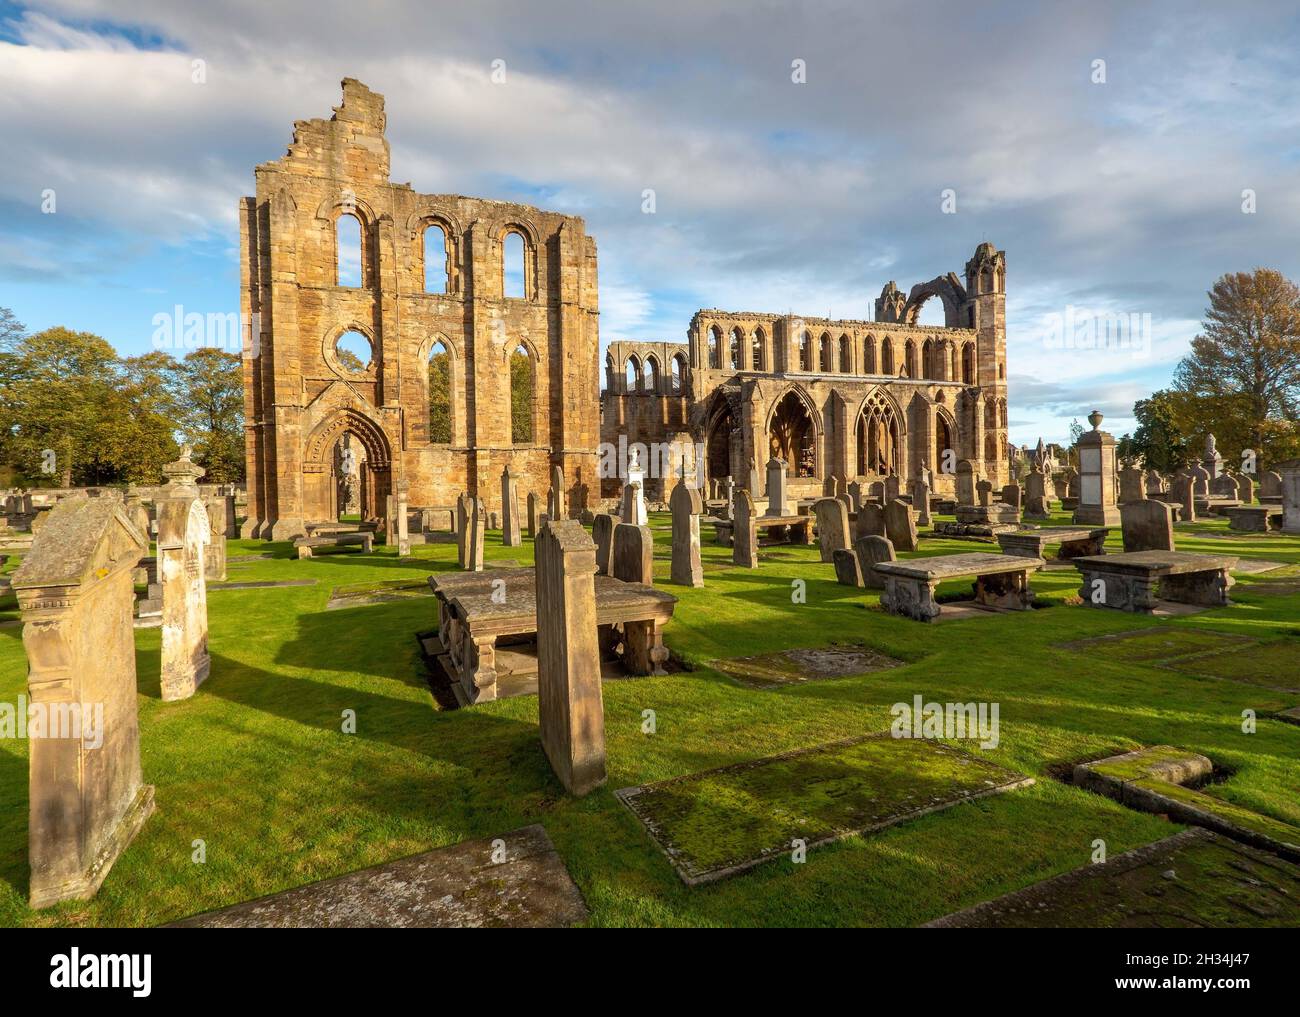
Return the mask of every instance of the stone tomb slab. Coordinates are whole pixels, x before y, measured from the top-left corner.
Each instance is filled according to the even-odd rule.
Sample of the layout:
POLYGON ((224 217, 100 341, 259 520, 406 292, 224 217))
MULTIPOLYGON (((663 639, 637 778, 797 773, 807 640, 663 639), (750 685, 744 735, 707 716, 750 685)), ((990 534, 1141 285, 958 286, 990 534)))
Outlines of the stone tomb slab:
POLYGON ((330 610, 366 606, 382 603, 432 597, 432 591, 425 580, 394 580, 334 587, 324 610, 330 610))
POLYGON ((292 580, 274 580, 244 581, 213 583, 208 584, 208 592, 238 590, 267 589, 275 588, 315 586, 319 581, 315 579, 296 579, 292 580))
POLYGON ((971 800, 1029 785, 1035 781, 940 741, 895 738, 881 732, 616 791, 616 795, 642 823, 686 885, 706 884, 790 855, 792 840, 801 838, 809 849, 851 836, 869 833, 971 800))
POLYGON ((1153 627, 1079 640, 1061 644, 1064 648, 1097 655, 1124 662, 1159 663, 1181 657, 1227 649, 1236 652, 1254 642, 1250 637, 1204 629, 1191 629, 1160 625, 1153 627))
POLYGON ((178 921, 170 927, 249 928, 439 928, 488 927, 566 927, 585 920, 589 911, 542 825, 533 825, 503 835, 505 861, 493 862, 493 838, 467 841, 178 921))
POLYGON ((1295 927, 1300 921, 1300 865, 1196 827, 1095 864, 1091 864, 928 923, 929 928, 1219 928, 1295 927))
POLYGON ((711 661, 709 666, 735 679, 743 685, 764 690, 802 684, 806 682, 864 674, 901 666, 905 662, 872 651, 864 647, 831 645, 827 647, 785 650, 762 655, 711 661))
POLYGON ((1259 559, 1253 559, 1243 558, 1233 567, 1232 572, 1243 575, 1256 575, 1268 573, 1286 567, 1286 563, 1282 562, 1259 559))

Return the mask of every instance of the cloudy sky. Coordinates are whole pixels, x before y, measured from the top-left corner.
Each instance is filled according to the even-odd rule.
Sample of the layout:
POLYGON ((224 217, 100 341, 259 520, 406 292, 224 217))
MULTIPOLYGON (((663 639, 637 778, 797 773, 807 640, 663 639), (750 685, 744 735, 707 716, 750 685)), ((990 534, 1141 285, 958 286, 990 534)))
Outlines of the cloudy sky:
MULTIPOLYGON (((0 301, 32 329, 61 324, 102 334, 127 354, 149 349, 154 316, 178 306, 205 314, 238 310, 237 199, 251 192, 253 165, 284 154, 294 120, 328 116, 348 75, 386 95, 394 179, 419 189, 518 200, 584 216, 600 247, 602 337, 683 340, 692 311, 704 307, 869 318, 879 289, 892 278, 903 288, 962 266, 984 239, 1007 251, 1011 433, 1017 443, 1066 438, 1069 421, 1100 407, 1117 433, 1130 428, 1132 401, 1165 384, 1202 316, 1207 288, 1220 273, 1268 265, 1299 277, 1300 198, 1297 194, 1300 17, 1293 4, 802 2, 448 2, 235 0, 72 0, 25 5, 0 2, 0 301), (1090 322, 1121 314, 1130 327, 1104 348, 1090 348, 1090 322), (642 213, 644 190, 656 192, 656 213, 642 213), (504 61, 505 82, 492 81, 493 61, 504 61), (55 213, 42 212, 42 196, 52 189, 55 213), (944 212, 944 192, 954 192, 956 212, 944 212)), ((922 321, 942 321, 932 300, 922 321)))

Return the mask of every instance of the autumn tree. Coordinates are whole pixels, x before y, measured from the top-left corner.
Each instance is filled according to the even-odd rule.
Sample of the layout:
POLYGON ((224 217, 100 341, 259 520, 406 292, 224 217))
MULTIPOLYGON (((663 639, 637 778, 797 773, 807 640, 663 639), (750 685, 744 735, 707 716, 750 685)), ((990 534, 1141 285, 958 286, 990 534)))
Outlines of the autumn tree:
POLYGON ((189 352, 170 374, 168 403, 186 440, 193 448, 195 461, 206 469, 204 483, 231 483, 244 479, 245 461, 243 405, 243 375, 240 355, 211 347, 202 347, 189 352))
POLYGON ((1127 436, 1127 455, 1142 462, 1147 469, 1153 469, 1163 473, 1171 473, 1187 465, 1190 452, 1190 440, 1185 428, 1185 406, 1180 405, 1179 395, 1161 390, 1146 399, 1137 401, 1134 407, 1134 416, 1139 424, 1131 437, 1127 436))
POLYGON ((1205 417, 1218 417, 1219 430, 1207 418, 1196 437, 1213 432, 1226 456, 1234 458, 1245 448, 1255 449, 1265 462, 1286 456, 1286 451, 1295 440, 1297 413, 1300 408, 1300 288, 1276 270, 1260 268, 1251 273, 1229 273, 1217 280, 1208 295, 1210 300, 1201 334, 1192 339, 1190 351, 1178 365, 1174 378, 1176 391, 1199 401, 1205 417), (1224 433, 1224 423, 1237 433, 1224 433))

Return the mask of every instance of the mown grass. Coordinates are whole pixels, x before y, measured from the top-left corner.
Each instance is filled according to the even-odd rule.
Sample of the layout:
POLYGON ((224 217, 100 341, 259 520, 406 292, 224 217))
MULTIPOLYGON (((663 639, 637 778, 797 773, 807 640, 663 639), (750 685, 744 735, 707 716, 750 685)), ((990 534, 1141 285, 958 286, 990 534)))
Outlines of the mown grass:
MULTIPOLYGON (((1154 661, 1084 652, 1063 643, 1142 628, 1292 639, 1300 625, 1300 593, 1268 597, 1255 592, 1268 578, 1241 578, 1232 592, 1238 606, 1174 620, 1154 620, 1078 605, 1075 571, 1041 571, 1035 580, 1040 610, 928 626, 880 613, 877 593, 840 587, 814 548, 780 548, 755 571, 729 569, 730 551, 705 541, 706 587, 696 590, 667 586, 668 518, 655 515, 657 579, 681 598, 665 640, 690 671, 605 684, 609 782, 584 800, 565 797, 539 747, 535 696, 440 714, 424 685, 414 634, 437 624, 431 598, 323 611, 333 587, 410 580, 455 567, 453 544, 418 545, 405 563, 389 548, 296 561, 285 544, 231 541, 230 555, 275 551, 276 558, 230 565, 230 581, 316 577, 316 586, 210 592, 212 676, 192 700, 164 705, 159 698, 159 630, 136 633, 144 777, 157 788, 158 809, 93 900, 34 913, 27 908, 27 767, 25 742, 0 741, 0 925, 134 925, 159 923, 420 851, 539 822, 545 826, 590 906, 593 925, 911 925, 1087 863, 1099 837, 1111 855, 1174 832, 1170 823, 1049 779, 1060 765, 1147 745, 1169 744, 1204 753, 1233 776, 1207 790, 1222 799, 1292 824, 1300 823, 1300 728, 1267 717, 1298 697, 1246 684, 1171 670, 1154 661), (1000 703, 1001 741, 989 761, 1038 778, 1038 784, 815 850, 802 865, 783 860, 711 886, 687 889, 613 790, 888 728, 892 703, 925 700, 1000 703), (904 667, 770 690, 747 687, 709 666, 713 660, 854 641, 906 662, 904 667), (1242 733, 1245 709, 1259 712, 1257 733, 1242 733), (341 732, 344 710, 356 711, 357 734, 341 732), (642 711, 656 713, 656 734, 642 734, 642 711), (793 604, 794 580, 804 580, 807 603, 793 604), (204 865, 191 861, 198 839, 207 848, 204 865)), ((1179 547, 1300 563, 1300 539, 1260 535, 1223 540, 1224 522, 1180 528, 1179 547)), ((14 703, 24 688, 26 667, 19 626, 0 626, 0 702, 14 703)), ((532 547, 503 548, 491 533, 487 557, 531 563, 532 547)), ((923 555, 983 549, 968 542, 926 539, 923 555)))

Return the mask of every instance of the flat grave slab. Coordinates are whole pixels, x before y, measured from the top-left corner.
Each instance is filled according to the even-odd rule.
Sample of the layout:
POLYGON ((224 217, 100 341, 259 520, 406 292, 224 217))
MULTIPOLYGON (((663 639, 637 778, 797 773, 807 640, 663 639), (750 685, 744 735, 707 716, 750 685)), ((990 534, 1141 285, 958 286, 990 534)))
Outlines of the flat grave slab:
POLYGON ((334 587, 325 607, 326 611, 405 600, 427 598, 433 596, 427 581, 411 579, 358 584, 334 587))
POLYGON ((1072 871, 927 923, 929 928, 1216 928, 1295 927, 1300 924, 1300 865, 1201 829, 1190 829, 1154 843, 1072 871))
POLYGON ((858 646, 830 646, 818 648, 784 650, 761 655, 710 661, 709 666, 728 675, 744 685, 760 689, 771 689, 803 684, 807 682, 862 674, 902 666, 904 662, 858 646))
POLYGON ((1277 718, 1291 724, 1300 725, 1300 706, 1296 706, 1280 711, 1276 714, 1277 718))
POLYGON ((687 886, 712 882, 790 855, 796 837, 812 848, 854 835, 878 831, 901 822, 985 796, 1031 785, 1034 781, 953 746, 933 740, 893 738, 887 731, 616 791, 616 795, 642 823, 687 886))
POLYGON ((502 835, 504 861, 493 862, 494 838, 472 840, 292 889, 173 923, 172 927, 255 928, 354 928, 563 927, 585 920, 589 914, 580 894, 542 825, 533 825, 502 835))
POLYGON ((312 586, 317 585, 318 579, 295 579, 291 580, 242 581, 219 583, 207 583, 208 592, 228 590, 241 590, 312 586))
POLYGON ((1259 559, 1241 558, 1233 568, 1233 572, 1244 575, 1256 575, 1268 573, 1286 567, 1287 563, 1259 559))

